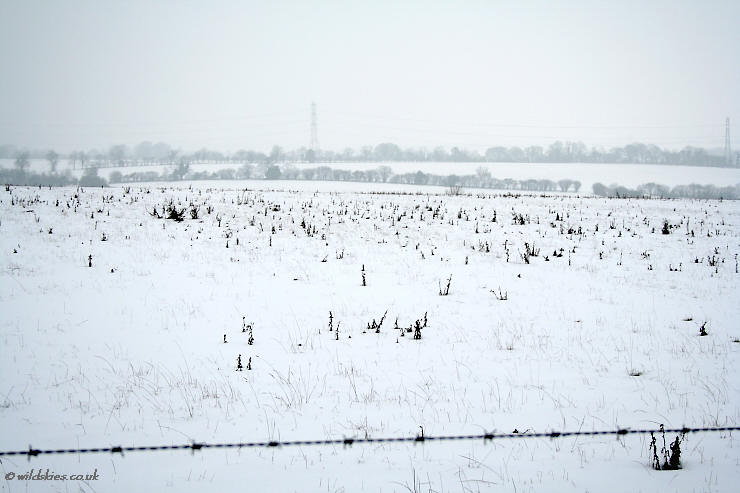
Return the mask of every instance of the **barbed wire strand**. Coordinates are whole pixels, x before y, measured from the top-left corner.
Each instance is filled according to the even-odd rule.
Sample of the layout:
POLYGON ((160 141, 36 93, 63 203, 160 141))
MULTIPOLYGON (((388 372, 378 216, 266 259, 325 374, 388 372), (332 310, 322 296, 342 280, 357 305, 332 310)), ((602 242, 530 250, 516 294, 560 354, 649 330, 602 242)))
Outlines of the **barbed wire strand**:
POLYGON ((51 449, 35 449, 30 445, 28 450, 0 451, 0 457, 19 456, 35 457, 41 455, 82 454, 107 453, 144 452, 175 450, 189 450, 193 452, 208 449, 275 448, 301 446, 321 446, 336 445, 349 446, 357 444, 414 443, 479 440, 488 441, 506 439, 548 438, 552 439, 582 436, 617 436, 662 433, 729 432, 740 431, 740 426, 725 427, 678 428, 666 429, 631 429, 627 428, 602 431, 564 431, 538 432, 489 433, 466 435, 453 435, 425 436, 422 431, 421 435, 411 436, 353 438, 309 440, 269 441, 257 442, 203 443, 195 442, 188 444, 137 446, 120 446, 85 448, 51 449))

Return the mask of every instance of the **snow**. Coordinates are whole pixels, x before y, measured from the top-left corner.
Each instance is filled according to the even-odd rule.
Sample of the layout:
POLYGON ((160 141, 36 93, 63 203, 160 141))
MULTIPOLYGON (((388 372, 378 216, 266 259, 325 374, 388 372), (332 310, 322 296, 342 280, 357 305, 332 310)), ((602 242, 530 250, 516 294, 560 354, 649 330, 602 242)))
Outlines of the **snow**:
MULTIPOLYGON (((368 194, 344 184, 259 182, 263 190, 243 190, 245 183, 204 182, 90 189, 13 187, 0 193, 0 339, 2 343, 0 402, 0 449, 55 448, 395 436, 431 435, 531 431, 738 425, 740 421, 739 300, 740 204, 730 201, 622 200, 575 197, 368 194), (199 206, 199 218, 176 222, 152 216, 171 201, 180 207, 199 206), (395 321, 407 327, 426 313, 429 319, 420 341, 393 329, 395 321), (521 256, 526 243, 541 251, 526 264, 521 256), (242 316, 254 326, 254 346, 242 331, 242 316), (252 357, 252 370, 234 371, 239 353, 244 364, 252 357), (388 312, 379 334, 365 328, 388 312), (514 212, 528 218, 522 226, 512 222, 514 212), (340 333, 328 331, 329 310, 340 333), (438 294, 451 275, 450 295, 438 294), (491 291, 500 289, 509 298, 500 302, 491 291), (709 336, 699 337, 699 326, 705 321, 709 336), (673 227, 661 235, 664 219, 673 227)), ((2 458, 2 472, 24 473, 32 468, 68 473, 99 473, 98 482, 4 481, 1 490, 206 491, 242 486, 257 491, 727 491, 740 479, 740 459, 733 433, 689 434, 682 445, 682 471, 652 471, 646 436, 400 444, 136 453, 2 458)), ((386 192, 442 191, 431 187, 371 185, 386 192)))

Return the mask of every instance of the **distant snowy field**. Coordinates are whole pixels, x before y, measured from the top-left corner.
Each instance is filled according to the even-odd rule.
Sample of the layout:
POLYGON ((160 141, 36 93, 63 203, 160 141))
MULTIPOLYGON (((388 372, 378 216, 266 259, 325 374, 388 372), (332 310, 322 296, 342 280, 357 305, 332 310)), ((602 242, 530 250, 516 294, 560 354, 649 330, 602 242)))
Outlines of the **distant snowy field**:
MULTIPOLYGON (((81 447, 396 436, 464 434, 534 431, 740 425, 740 277, 740 203, 731 201, 640 200, 523 196, 371 195, 325 182, 183 183, 96 189, 12 187, 0 190, 0 376, 0 450, 81 447), (169 202, 186 210, 184 222, 155 218, 169 202), (429 322, 419 341, 393 326, 408 327, 426 314, 429 322), (242 317, 253 324, 254 345, 242 331, 242 317), (234 371, 239 353, 245 367, 250 357, 252 370, 234 371), (388 313, 378 333, 366 327, 388 313), (525 243, 540 253, 524 262, 525 243), (198 208, 198 219, 190 218, 190 204, 198 208), (699 337, 699 327, 706 321, 707 337, 699 337), (669 234, 661 234, 664 219, 671 225, 669 234), (451 277, 448 297, 439 295, 451 277)), ((740 444, 736 433, 688 434, 681 447, 682 471, 652 471, 646 436, 369 445, 136 453, 2 458, 0 472, 21 474, 33 468, 64 473, 99 473, 98 482, 1 481, 0 491, 367 491, 371 492, 458 491, 566 492, 575 491, 733 491, 740 480, 740 444)), ((614 166, 614 181, 628 186, 652 180, 672 185, 669 167, 657 167, 666 179, 633 176, 614 166)), ((441 192, 433 187, 373 188, 372 190, 441 192)), ((737 170, 695 168, 704 176, 737 170)), ((687 180, 720 184, 716 178, 687 180)))
MULTIPOLYGON (((534 179, 547 179, 555 181, 563 179, 574 179, 582 182, 581 193, 590 194, 592 185, 598 182, 606 185, 617 184, 630 188, 646 183, 653 182, 669 186, 695 184, 724 186, 740 184, 740 168, 726 168, 636 164, 632 165, 569 163, 499 163, 399 162, 385 163, 371 162, 359 163, 298 163, 293 165, 300 169, 327 166, 335 169, 358 170, 374 169, 380 166, 389 166, 395 174, 414 173, 420 170, 426 173, 445 175, 455 174, 460 175, 475 174, 477 169, 481 167, 488 169, 494 178, 519 180, 534 179)), ((111 172, 118 171, 124 174, 153 171, 159 173, 172 170, 172 166, 136 166, 134 167, 100 168, 99 175, 107 178, 111 172)), ((242 164, 226 163, 194 164, 189 169, 194 172, 208 171, 213 172, 227 168, 238 169, 242 164)), ((49 163, 44 160, 31 160, 30 170, 38 173, 49 172, 49 163)), ((11 168, 14 164, 12 159, 0 159, 0 168, 11 168)), ((59 163, 59 171, 71 170, 71 166, 65 159, 59 163)), ((82 170, 78 169, 72 172, 78 176, 82 175, 82 170)))

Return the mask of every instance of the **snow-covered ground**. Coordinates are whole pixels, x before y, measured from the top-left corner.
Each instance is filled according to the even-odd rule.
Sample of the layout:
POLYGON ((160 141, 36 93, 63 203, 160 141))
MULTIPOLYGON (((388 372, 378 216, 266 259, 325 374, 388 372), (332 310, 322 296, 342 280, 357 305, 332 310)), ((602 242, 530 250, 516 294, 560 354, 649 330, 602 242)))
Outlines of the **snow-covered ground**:
MULTIPOLYGON (((371 195, 331 187, 295 189, 280 181, 287 191, 243 191, 238 183, 203 182, 95 189, 11 187, 0 192, 0 430, 0 449, 54 448, 394 436, 430 435, 501 432, 731 425, 740 425, 740 273, 740 203, 731 201, 640 200, 523 196, 371 195), (183 223, 157 218, 169 202, 187 210, 183 223), (427 315, 420 341, 393 326, 407 327, 427 315), (253 325, 254 345, 242 330, 242 317, 253 325), (379 333, 366 327, 387 313, 379 333), (251 357, 251 370, 234 371, 239 354, 245 367, 251 357), (439 295, 451 276, 449 296, 439 295), (525 262, 528 247, 540 252, 525 262), (190 217, 191 204, 199 209, 197 220, 190 217), (661 234, 666 219, 671 234, 661 234), (709 335, 698 336, 703 322, 709 335)), ((681 446, 683 470, 652 471, 647 436, 399 444, 137 453, 2 458, 0 472, 22 474, 33 468, 68 474, 99 473, 97 482, 0 480, 1 491, 397 491, 731 491, 740 479, 740 447, 735 433, 688 434, 681 446)))

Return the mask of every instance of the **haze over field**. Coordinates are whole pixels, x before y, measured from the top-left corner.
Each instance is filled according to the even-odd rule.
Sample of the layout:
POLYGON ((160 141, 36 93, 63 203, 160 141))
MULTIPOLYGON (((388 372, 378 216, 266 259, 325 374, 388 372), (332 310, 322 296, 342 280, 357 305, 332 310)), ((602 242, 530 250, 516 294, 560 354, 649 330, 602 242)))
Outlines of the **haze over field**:
MULTIPOLYGON (((0 109, 0 143, 66 151, 161 140, 188 151, 201 146, 229 151, 247 147, 267 152, 275 144, 291 149, 309 145, 309 103, 317 101, 319 145, 336 150, 391 141, 405 147, 457 146, 481 151, 492 145, 546 145, 556 140, 582 140, 590 147, 608 147, 639 141, 677 149, 687 145, 722 149, 725 117, 740 122, 740 65, 738 61, 740 3, 731 0, 704 2, 683 1, 625 2, 585 1, 469 2, 459 5, 436 1, 382 2, 173 2, 114 2, 31 0, 0 3, 0 109)), ((737 130, 733 135, 733 148, 740 149, 737 130)))

